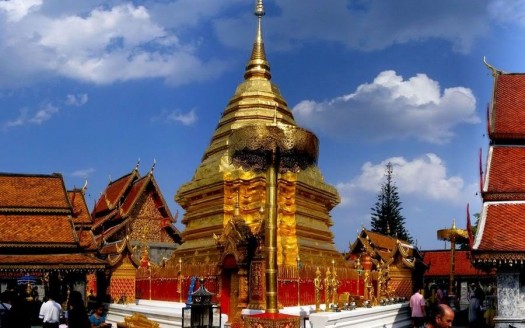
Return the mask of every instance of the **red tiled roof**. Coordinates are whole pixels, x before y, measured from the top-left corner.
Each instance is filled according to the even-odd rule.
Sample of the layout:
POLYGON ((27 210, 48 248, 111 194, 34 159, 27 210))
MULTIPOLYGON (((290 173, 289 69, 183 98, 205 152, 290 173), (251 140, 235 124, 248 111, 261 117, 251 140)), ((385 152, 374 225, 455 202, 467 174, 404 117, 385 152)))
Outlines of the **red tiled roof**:
POLYGON ((38 214, 32 215, 4 214, 0 214, 0 246, 6 246, 5 244, 19 245, 21 247, 29 247, 42 244, 46 244, 51 247, 58 244, 62 245, 67 244, 71 247, 76 245, 76 241, 71 222, 68 215, 42 215, 38 214))
POLYGON ((525 199, 525 179, 522 178, 525 176, 525 146, 492 146, 489 151, 489 160, 488 164, 484 190, 484 200, 511 199, 525 199))
POLYGON ((483 205, 483 211, 481 220, 478 226, 478 234, 483 234, 476 237, 474 248, 474 252, 484 251, 489 252, 525 252, 525 223, 525 202, 485 202, 483 205))
MULTIPOLYGON (((450 257, 451 255, 450 250, 441 250, 437 251, 423 251, 423 261, 429 267, 425 274, 426 277, 448 276, 450 273, 450 257)), ((455 275, 460 276, 474 276, 487 274, 482 271, 475 268, 472 263, 469 257, 468 251, 463 251, 457 250, 455 253, 455 275)))
POLYGON ((5 270, 49 270, 72 269, 99 270, 104 269, 105 261, 84 254, 75 253, 71 254, 55 254, 33 255, 22 255, 18 254, 14 255, 8 255, 0 254, 0 269, 5 270))
POLYGON ((67 196, 62 176, 60 174, 46 175, 32 175, 16 174, 0 173, 0 209, 11 208, 69 209, 70 205, 67 196))
POLYGON ((139 197, 142 193, 143 190, 147 184, 150 180, 150 175, 148 175, 134 182, 132 187, 131 189, 127 194, 124 202, 121 207, 122 211, 122 216, 127 216, 135 203, 139 197))
POLYGON ((525 74, 508 74, 502 73, 496 75, 493 102, 493 108, 490 138, 523 138, 525 135, 524 125, 525 127, 525 74))
POLYGON ((80 246, 86 250, 95 250, 98 248, 97 245, 94 235, 91 230, 83 230, 82 228, 76 232, 79 238, 79 242, 80 246))
POLYGON ((115 207, 122 196, 131 183, 138 177, 138 173, 136 169, 132 173, 128 174, 109 184, 103 194, 99 199, 96 204, 95 209, 95 213, 97 213, 111 209, 115 207))
POLYGON ((74 223, 79 224, 92 224, 92 219, 85 200, 84 193, 80 190, 77 189, 72 191, 68 191, 68 196, 70 200, 71 205, 73 208, 73 213, 72 217, 74 223))
POLYGON ((363 230, 369 238, 372 243, 377 246, 391 250, 392 250, 397 247, 397 243, 400 242, 407 245, 411 245, 407 241, 389 236, 363 229, 363 230))

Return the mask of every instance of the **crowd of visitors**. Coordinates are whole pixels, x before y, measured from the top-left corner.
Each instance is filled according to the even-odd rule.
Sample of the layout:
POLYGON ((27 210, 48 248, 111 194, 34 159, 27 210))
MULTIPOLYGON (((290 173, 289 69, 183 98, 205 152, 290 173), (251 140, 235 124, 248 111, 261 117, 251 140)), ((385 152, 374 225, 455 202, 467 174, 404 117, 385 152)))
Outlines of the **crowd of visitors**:
POLYGON ((470 284, 467 297, 468 301, 468 306, 466 310, 461 311, 457 299, 452 299, 448 296, 446 285, 437 285, 435 284, 425 290, 420 286, 414 292, 409 303, 411 311, 412 321, 412 327, 417 328, 423 327, 427 328, 440 327, 451 327, 455 317, 464 318, 464 322, 460 320, 460 324, 468 325, 469 328, 492 328, 495 326, 494 321, 495 312, 494 298, 489 296, 495 292, 490 288, 484 288, 479 284, 470 284), (449 305, 453 306, 452 309, 449 305))
POLYGON ((70 291, 66 301, 62 305, 58 300, 56 293, 50 291, 44 298, 43 302, 36 299, 29 299, 26 292, 16 288, 9 288, 0 295, 0 328, 30 328, 33 326, 42 326, 42 328, 57 328, 65 326, 69 328, 110 328, 111 324, 106 323, 106 310, 103 303, 99 303, 91 304, 90 309, 86 308, 83 296, 79 291, 70 291))

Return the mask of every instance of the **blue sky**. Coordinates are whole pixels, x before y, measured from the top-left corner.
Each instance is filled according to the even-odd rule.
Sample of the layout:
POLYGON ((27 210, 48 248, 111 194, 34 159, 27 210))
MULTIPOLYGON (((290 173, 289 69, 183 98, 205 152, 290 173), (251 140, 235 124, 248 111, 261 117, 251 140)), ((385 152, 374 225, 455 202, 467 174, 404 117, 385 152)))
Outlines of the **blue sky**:
MULTIPOLYGON (((478 152, 481 147, 486 159, 486 107, 491 98, 493 78, 482 62, 484 55, 493 66, 508 72, 525 72, 525 1, 424 0, 370 1, 266 0, 263 33, 274 82, 278 85, 299 125, 314 131, 320 140, 319 165, 327 182, 338 188, 343 202, 332 211, 336 247, 344 252, 361 226, 370 227, 370 212, 381 185, 386 163, 392 162, 407 229, 422 249, 437 249, 446 246, 436 239, 436 230, 451 226, 454 217, 459 226, 465 226, 465 207, 470 202, 471 213, 480 212, 478 152)), ((173 213, 184 213, 172 199, 180 185, 191 180, 225 106, 242 79, 255 34, 254 0, 103 1, 45 0, 0 0, 0 171, 18 173, 63 173, 68 188, 81 187, 88 178, 87 200, 91 207, 108 182, 131 171, 140 157, 140 170, 145 175, 156 159, 155 176, 173 213)))

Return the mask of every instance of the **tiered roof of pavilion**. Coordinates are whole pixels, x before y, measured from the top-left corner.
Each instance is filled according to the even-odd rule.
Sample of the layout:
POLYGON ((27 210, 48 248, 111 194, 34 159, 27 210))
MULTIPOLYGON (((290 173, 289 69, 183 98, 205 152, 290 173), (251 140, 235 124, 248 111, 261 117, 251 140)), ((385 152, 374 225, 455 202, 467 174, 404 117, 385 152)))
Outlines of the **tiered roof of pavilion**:
POLYGON ((106 262, 96 258, 92 247, 94 243, 93 235, 89 232, 90 216, 85 203, 83 190, 66 191, 62 175, 58 174, 45 175, 41 174, 22 174, 0 173, 0 226, 2 230, 0 234, 0 270, 7 271, 41 271, 80 270, 91 271, 104 269, 106 262))
POLYGON ((371 231, 363 228, 355 241, 350 248, 350 254, 359 255, 364 252, 370 256, 372 261, 376 265, 381 262, 387 263, 394 262, 396 258, 409 268, 414 268, 417 262, 421 262, 422 257, 418 249, 411 245, 409 242, 371 231))
POLYGON ((144 177, 139 174, 138 163, 131 172, 114 181, 110 181, 105 190, 97 201, 92 214, 93 220, 92 229, 102 257, 107 259, 110 265, 118 263, 123 256, 130 255, 133 263, 138 264, 138 252, 132 252, 141 242, 143 247, 152 242, 166 243, 173 244, 182 242, 180 233, 174 225, 176 220, 171 213, 158 186, 153 174, 153 167, 144 177))
POLYGON ((522 264, 525 258, 525 198, 525 73, 508 73, 497 70, 489 65, 494 77, 494 89, 488 119, 488 130, 490 139, 487 162, 482 191, 483 205, 472 252, 475 265, 481 267, 512 266, 518 264, 522 264))

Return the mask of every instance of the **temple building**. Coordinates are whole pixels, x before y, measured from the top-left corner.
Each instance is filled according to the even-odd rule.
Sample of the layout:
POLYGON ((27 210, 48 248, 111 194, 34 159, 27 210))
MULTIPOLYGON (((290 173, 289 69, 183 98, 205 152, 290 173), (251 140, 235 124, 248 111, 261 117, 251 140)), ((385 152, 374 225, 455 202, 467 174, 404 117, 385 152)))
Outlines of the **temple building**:
POLYGON ((95 238, 100 257, 108 262, 108 272, 104 275, 97 276, 97 289, 106 290, 112 301, 117 302, 134 302, 136 295, 135 275, 138 267, 149 269, 152 265, 156 265, 170 258, 173 252, 182 242, 180 233, 174 225, 176 219, 172 215, 157 184, 153 174, 153 167, 144 177, 139 174, 138 163, 131 172, 114 181, 110 182, 96 203, 92 214, 93 222, 91 229, 95 238))
POLYGON ((375 298, 396 296, 409 298, 413 294, 414 282, 422 282, 423 274, 427 268, 423 261, 423 258, 418 249, 406 241, 371 231, 363 228, 355 241, 351 244, 349 253, 347 255, 352 267, 360 270, 361 279, 359 289, 359 295, 364 295, 367 285, 376 292, 375 298), (388 288, 383 291, 384 295, 378 295, 378 284, 388 282, 388 288), (367 280, 365 277, 367 271, 371 276, 367 280))
POLYGON ((262 1, 258 1, 256 8, 258 23, 253 49, 244 74, 244 80, 238 86, 223 112, 212 138, 192 179, 180 187, 175 196, 175 200, 185 211, 182 223, 186 226, 182 234, 184 242, 175 252, 171 260, 175 266, 180 261, 186 274, 218 276, 217 286, 223 312, 230 313, 233 321, 243 307, 265 309, 265 270, 269 255, 263 252, 273 241, 267 232, 273 215, 276 219, 275 259, 278 270, 279 291, 285 291, 284 280, 297 279, 297 268, 313 268, 310 275, 315 275, 315 267, 346 268, 345 260, 334 244, 334 237, 330 229, 333 224, 329 211, 341 201, 336 189, 325 181, 316 163, 318 140, 313 134, 297 126, 291 111, 276 85, 271 80, 270 66, 266 56, 262 35, 261 19, 264 14, 262 1), (275 181, 274 185, 269 171, 274 170, 275 181))
POLYGON ((107 302, 133 302, 136 297, 136 275, 138 266, 148 270, 167 261, 176 247, 182 243, 181 234, 174 225, 175 221, 153 176, 153 168, 144 176, 139 175, 138 164, 133 170, 115 181, 111 181, 96 203, 91 214, 84 196, 87 185, 67 191, 62 175, 57 173, 51 175, 0 173, 0 225, 2 229, 0 235, 0 293, 23 282, 33 288, 39 287, 40 300, 52 290, 59 295, 59 301, 65 301, 69 290, 77 290, 86 297, 89 293, 107 302))
POLYGON ((84 198, 84 188, 67 191, 62 175, 56 173, 49 175, 0 173, 0 225, 2 229, 0 235, 0 278, 2 282, 2 291, 21 277, 32 277, 32 282, 40 281, 47 292, 51 290, 59 294, 60 300, 65 300, 68 288, 73 288, 85 294, 86 276, 98 272, 104 272, 106 262, 98 258, 95 239, 90 230, 91 217, 84 198))
POLYGON ((508 73, 498 70, 487 64, 494 76, 494 86, 488 119, 488 132, 489 138, 488 155, 485 175, 482 181, 482 208, 477 231, 472 249, 473 262, 476 267, 486 270, 497 269, 497 304, 496 327, 500 328, 512 326, 517 327, 524 327, 525 314, 523 310, 525 306, 525 273, 523 265, 525 258, 525 105, 525 73, 508 73))

